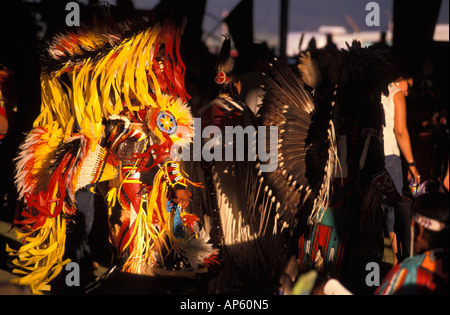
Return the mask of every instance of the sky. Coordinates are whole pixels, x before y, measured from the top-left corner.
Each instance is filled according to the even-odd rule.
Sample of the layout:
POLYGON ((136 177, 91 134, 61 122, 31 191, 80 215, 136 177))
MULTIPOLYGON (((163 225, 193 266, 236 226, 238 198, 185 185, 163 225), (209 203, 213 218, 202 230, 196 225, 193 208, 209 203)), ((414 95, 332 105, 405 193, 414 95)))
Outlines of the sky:
MULTIPOLYGON (((367 30, 368 28, 365 23, 365 17, 369 12, 365 10, 366 4, 372 1, 364 0, 289 0, 289 16, 288 31, 314 31, 323 25, 344 26, 350 33, 353 29, 345 17, 347 14, 360 30, 367 30)), ((277 36, 279 31, 279 0, 254 0, 254 24, 255 36, 277 36)), ((215 17, 220 18, 223 12, 232 10, 241 0, 208 0, 206 9, 207 13, 204 22, 204 32, 208 33, 212 29, 217 25, 217 21, 215 17)), ((380 29, 388 30, 390 20, 392 19, 393 0, 376 0, 380 8, 380 29)), ((449 23, 449 0, 442 0, 441 11, 438 23, 449 23)), ((160 0, 133 0, 135 7, 141 9, 152 9, 160 0)))
MULTIPOLYGON (((311 31, 316 29, 324 23, 329 23, 326 25, 342 25, 349 29, 351 29, 345 19, 345 14, 350 15, 357 25, 361 28, 365 27, 364 19, 366 15, 365 6, 368 2, 372 2, 368 0, 289 0, 289 7, 290 12, 289 21, 289 29, 294 31, 305 30, 311 31)), ((254 6, 255 32, 274 32, 275 28, 278 28, 279 10, 279 0, 254 0, 254 6)), ((210 14, 220 17, 222 12, 226 10, 231 11, 241 0, 208 0, 206 11, 210 14)), ((388 21, 392 16, 392 12, 393 0, 376 0, 375 2, 379 4, 381 13, 381 21, 386 27, 388 21)), ((133 0, 135 7, 139 9, 150 9, 159 3, 159 0, 133 0)), ((449 0, 442 0, 441 13, 439 20, 440 23, 449 23, 449 0)), ((117 0, 108 0, 106 1, 114 4, 117 0)), ((206 26, 210 23, 206 17, 206 26)))
MULTIPOLYGON (((361 28, 365 27, 364 19, 368 12, 365 9, 366 4, 372 1, 364 0, 289 0, 289 7, 290 12, 289 21, 289 28, 294 31, 305 30, 315 30, 324 23, 328 23, 328 25, 342 25, 349 29, 351 29, 345 19, 345 14, 350 15, 357 25, 361 28)), ((260 32, 264 31, 273 32, 275 28, 278 28, 279 10, 279 1, 275 0, 254 0, 254 7, 255 31, 260 32)), ((226 10, 231 11, 241 0, 208 0, 206 11, 211 14, 220 17, 222 12, 226 10)), ((381 23, 387 27, 387 23, 392 16, 393 0, 376 0, 375 2, 379 4, 381 13, 381 23)), ((149 9, 154 7, 160 0, 133 0, 135 7, 141 9, 149 9)), ((442 0, 440 23, 449 23, 449 0, 442 0)))
MULTIPOLYGON (((374 0, 380 6, 380 26, 371 28, 366 25, 365 18, 370 11, 366 11, 366 4, 373 0, 289 0, 289 11, 288 32, 316 31, 322 25, 335 26, 342 26, 349 32, 353 32, 355 26, 361 31, 369 30, 382 31, 389 30, 393 8, 393 0, 374 0)), ((280 0, 254 0, 254 33, 255 41, 266 41, 272 45, 277 45, 279 30, 280 0)), ((203 26, 205 40, 220 42, 223 29, 218 25, 222 15, 231 11, 241 0, 208 0, 203 26)), ((160 0, 132 0, 136 9, 151 9, 158 4, 160 0)), ((441 10, 438 23, 449 23, 449 0, 442 0, 441 10)), ((117 0, 108 0, 106 1, 115 4, 117 0)))

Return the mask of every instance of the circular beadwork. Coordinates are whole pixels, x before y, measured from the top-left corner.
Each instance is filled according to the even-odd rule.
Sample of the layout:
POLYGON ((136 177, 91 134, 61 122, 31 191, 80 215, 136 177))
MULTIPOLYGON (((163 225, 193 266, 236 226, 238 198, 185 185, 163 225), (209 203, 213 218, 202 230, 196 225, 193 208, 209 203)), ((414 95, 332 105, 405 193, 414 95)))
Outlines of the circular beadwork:
POLYGON ((177 125, 176 120, 173 114, 169 111, 165 110, 158 113, 157 118, 157 122, 156 124, 158 128, 161 132, 168 133, 166 134, 171 135, 175 133, 177 129, 177 125))

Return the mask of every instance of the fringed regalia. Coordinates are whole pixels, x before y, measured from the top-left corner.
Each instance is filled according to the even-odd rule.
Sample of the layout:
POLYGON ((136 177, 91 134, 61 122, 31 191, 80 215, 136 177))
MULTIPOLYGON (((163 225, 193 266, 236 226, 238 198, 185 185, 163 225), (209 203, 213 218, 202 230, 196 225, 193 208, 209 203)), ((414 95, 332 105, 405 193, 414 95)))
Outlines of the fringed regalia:
POLYGON ((187 104, 189 97, 184 88, 185 67, 179 53, 183 24, 161 12, 154 11, 147 18, 117 22, 108 18, 89 27, 81 27, 77 31, 58 34, 48 44, 43 60, 43 69, 41 77, 42 98, 41 113, 19 151, 15 181, 24 205, 20 220, 14 222, 20 227, 16 237, 25 239, 23 246, 18 251, 7 248, 16 267, 14 271, 23 277, 12 280, 21 285, 29 285, 35 294, 48 290, 50 281, 56 277, 69 260, 64 258, 65 250, 66 228, 78 210, 75 194, 82 188, 104 183, 109 219, 110 240, 117 250, 121 270, 132 273, 153 275, 169 262, 177 261, 178 268, 194 268, 214 262, 215 252, 207 242, 209 238, 206 232, 200 228, 198 217, 187 212, 173 201, 175 191, 195 184, 188 179, 179 164, 179 151, 191 142, 193 135, 193 120, 187 104))

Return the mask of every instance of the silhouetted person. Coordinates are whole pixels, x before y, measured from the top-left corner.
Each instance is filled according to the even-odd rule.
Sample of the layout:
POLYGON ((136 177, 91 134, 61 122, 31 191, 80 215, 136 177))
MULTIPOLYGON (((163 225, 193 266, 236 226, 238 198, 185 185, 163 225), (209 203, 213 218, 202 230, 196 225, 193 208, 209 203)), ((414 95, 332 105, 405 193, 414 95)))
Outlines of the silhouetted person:
POLYGON ((316 41, 314 37, 312 37, 308 44, 308 46, 307 50, 311 52, 312 53, 316 51, 317 50, 316 41))
POLYGON ((336 51, 338 50, 337 46, 333 41, 332 36, 333 35, 329 33, 328 35, 327 33, 327 43, 325 47, 326 50, 336 51))

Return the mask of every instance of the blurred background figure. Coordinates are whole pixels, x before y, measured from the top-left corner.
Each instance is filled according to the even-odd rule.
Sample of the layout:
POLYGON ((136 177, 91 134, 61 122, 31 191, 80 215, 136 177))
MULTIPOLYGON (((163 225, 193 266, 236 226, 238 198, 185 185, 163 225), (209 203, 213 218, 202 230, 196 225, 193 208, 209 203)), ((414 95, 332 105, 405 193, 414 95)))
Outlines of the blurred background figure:
POLYGON ((0 64, 0 144, 3 139, 6 135, 9 129, 9 119, 11 115, 11 112, 15 111, 15 103, 12 97, 11 85, 10 83, 13 72, 4 66, 5 65, 0 64))
POLYGON ((385 295, 449 294, 448 284, 449 240, 449 203, 448 194, 434 192, 421 195, 414 199, 412 205, 411 240, 412 238, 411 251, 414 255, 395 266, 389 273, 383 281, 381 286, 377 289, 376 294, 385 295))
MULTIPOLYGON (((402 76, 388 85, 388 95, 382 94, 382 102, 385 115, 385 125, 383 128, 384 150, 385 156, 385 166, 395 184, 397 191, 403 195, 403 187, 404 177, 402 167, 401 154, 406 159, 409 168, 408 177, 413 179, 412 184, 418 185, 421 179, 416 167, 416 163, 412 151, 409 133, 407 126, 407 115, 406 98, 413 83, 412 77, 402 76)), ((398 261, 396 255, 398 250, 397 247, 397 238, 394 229, 395 217, 394 208, 390 206, 386 206, 387 217, 386 222, 388 234, 391 241, 394 258, 394 266, 398 261)))

